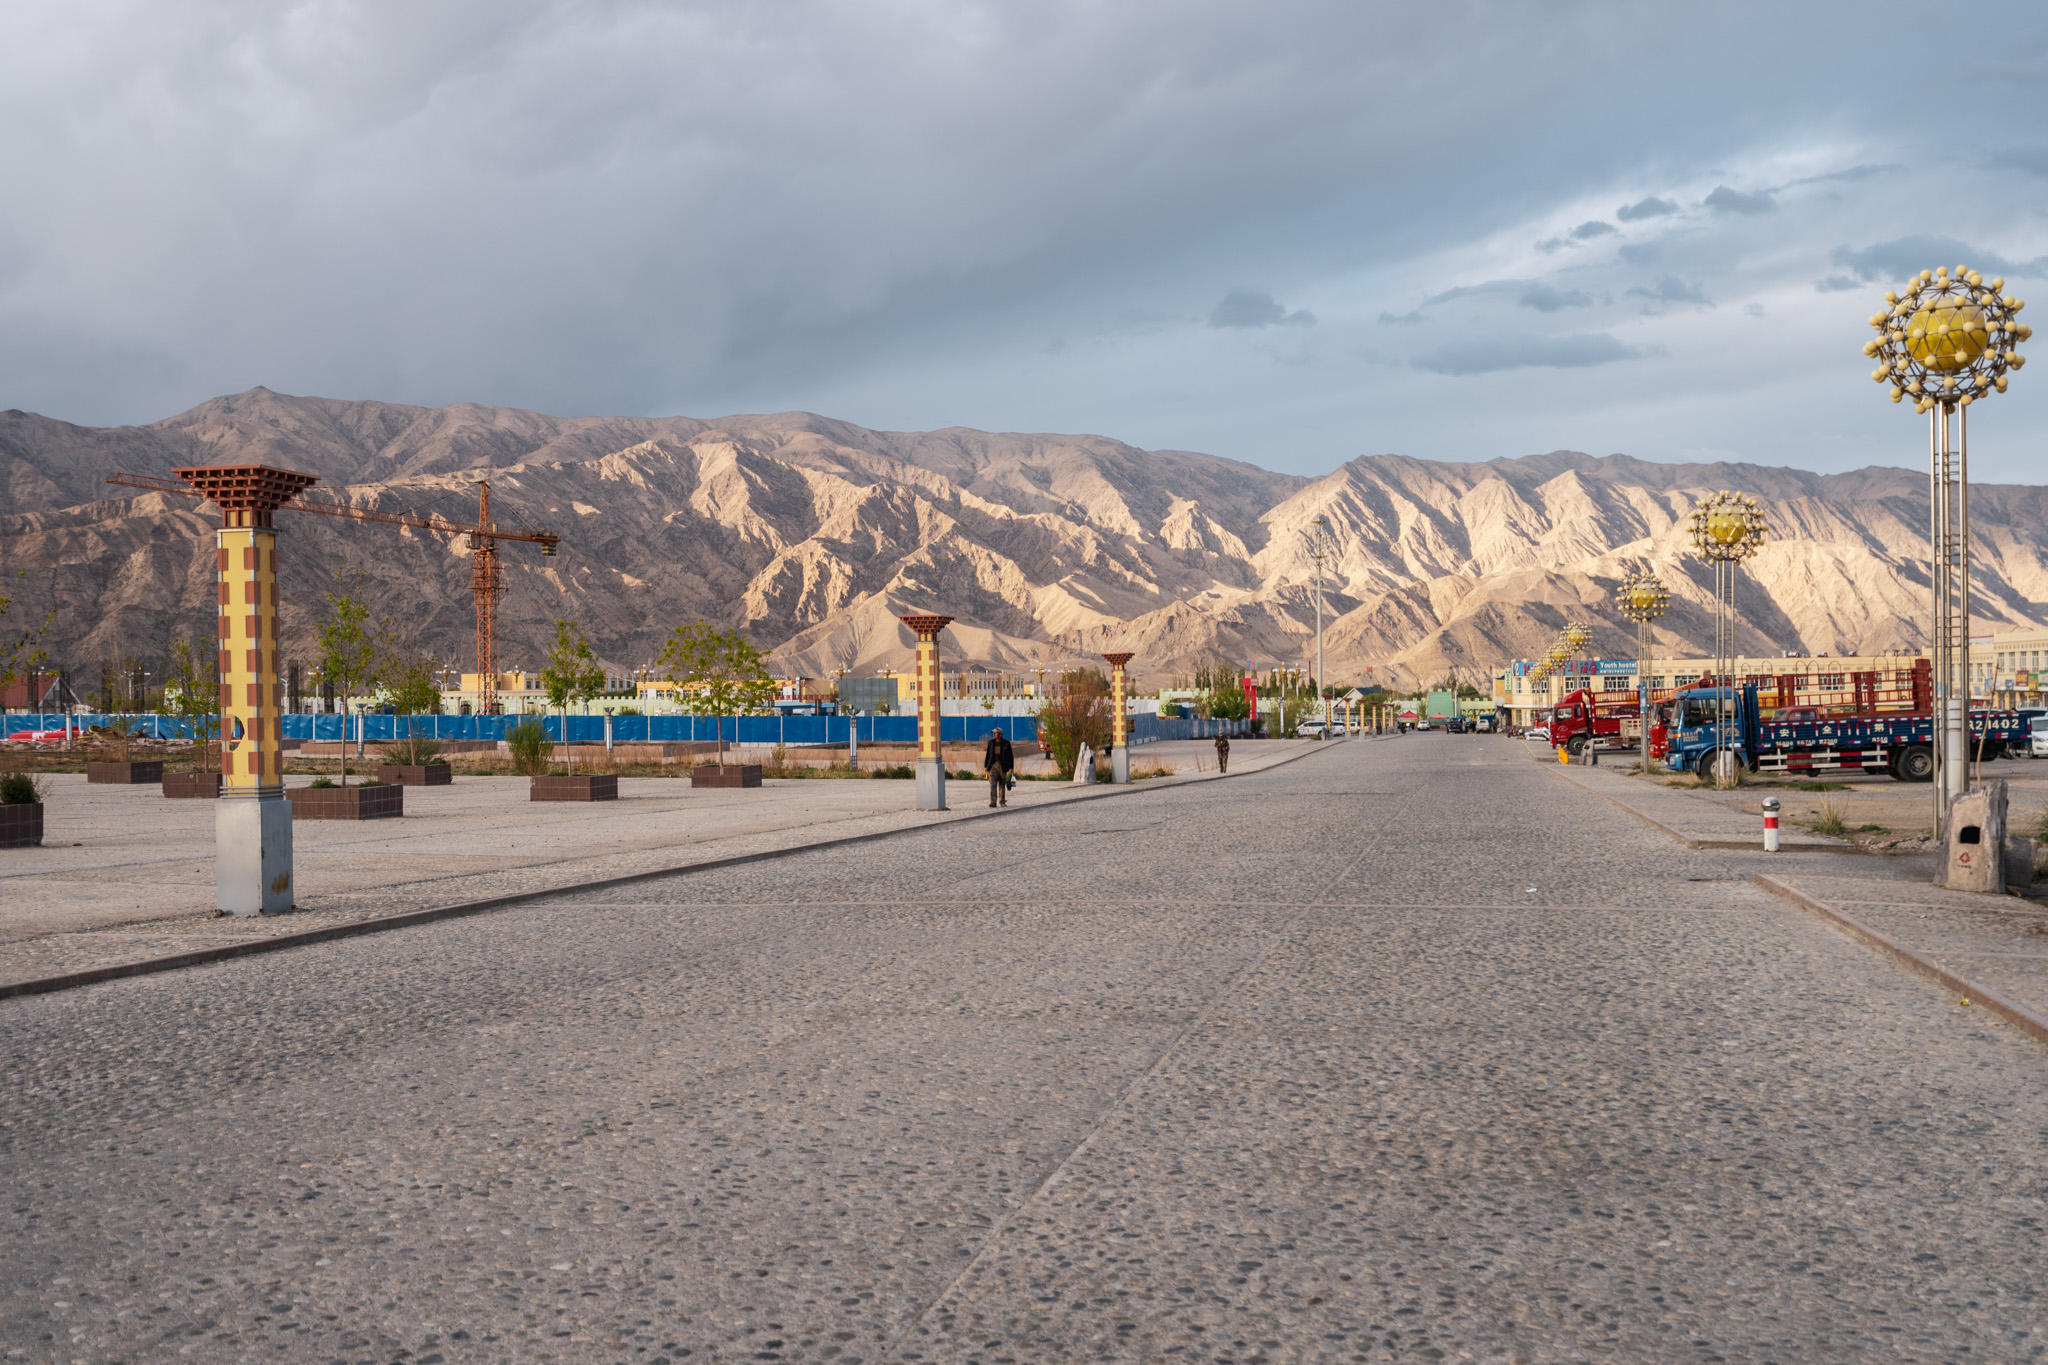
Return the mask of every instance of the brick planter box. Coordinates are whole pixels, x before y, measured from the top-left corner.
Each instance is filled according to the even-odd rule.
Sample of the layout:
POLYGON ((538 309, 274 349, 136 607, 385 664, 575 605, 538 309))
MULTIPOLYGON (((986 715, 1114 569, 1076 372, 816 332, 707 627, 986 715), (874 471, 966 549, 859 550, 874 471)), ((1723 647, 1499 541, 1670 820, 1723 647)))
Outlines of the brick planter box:
POLYGON ((221 774, 214 772, 166 773, 162 780, 163 795, 167 798, 191 798, 216 799, 220 796, 221 774))
POLYGON ((164 778, 164 764, 162 760, 88 762, 86 769, 87 783, 133 785, 156 785, 164 778))
POLYGON ((452 765, 443 761, 424 765, 404 765, 388 764, 380 766, 377 773, 379 780, 390 784, 408 786, 427 786, 450 785, 452 781, 452 765))
POLYGON ((0 804, 0 848, 27 847, 39 846, 43 838, 43 822, 44 806, 40 803, 21 803, 17 804, 0 804))
POLYGON ((531 779, 530 801, 605 801, 618 799, 618 780, 616 775, 603 774, 568 776, 536 776, 531 779))
POLYGON ((762 785, 762 767, 758 764, 730 764, 726 765, 705 765, 694 768, 692 772, 692 787, 757 788, 762 785))
POLYGON ((402 817, 403 813, 403 787, 394 785, 322 788, 304 787, 288 788, 286 792, 294 820, 361 820, 402 817))

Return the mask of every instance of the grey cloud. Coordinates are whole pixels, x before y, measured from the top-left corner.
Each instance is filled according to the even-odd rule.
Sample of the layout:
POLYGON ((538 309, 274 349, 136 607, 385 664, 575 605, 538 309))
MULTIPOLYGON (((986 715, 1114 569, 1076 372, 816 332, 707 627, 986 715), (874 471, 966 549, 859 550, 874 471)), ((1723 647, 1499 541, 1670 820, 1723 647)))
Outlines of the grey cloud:
POLYGON ((1865 287, 1864 282, 1847 276, 1836 275, 1825 278, 1815 283, 1815 291, 1821 293, 1833 293, 1854 291, 1865 287))
POLYGON ((1711 306, 1710 301, 1699 286, 1671 276, 1661 278, 1649 287, 1633 287, 1626 291, 1628 296, 1646 299, 1654 303, 1687 303, 1711 306))
POLYGON ((1721 185, 1711 192, 1704 201, 1706 206, 1718 212, 1745 215, 1756 215, 1771 212, 1777 207, 1771 192, 1766 190, 1753 193, 1738 192, 1725 185, 1721 185))
POLYGON ((1896 163, 1862 164, 1842 170, 1797 179, 1788 183, 1795 186, 1836 182, 1855 182, 1876 176, 1903 172, 1908 168, 1896 163))
POLYGON ((1995 151, 1985 158, 1985 164, 1993 169, 2022 171, 2033 175, 2048 178, 2048 146, 2022 146, 1995 151))
POLYGON ((1548 313, 1569 307, 1589 307, 1593 301, 1589 295, 1580 290, 1560 291, 1548 285, 1532 284, 1519 296, 1518 303, 1522 306, 1548 313))
POLYGON ((1679 211, 1678 205, 1670 201, 1652 196, 1643 199, 1634 204, 1617 208, 1616 217, 1624 222, 1640 221, 1674 214, 1679 211))
POLYGON ((1952 238, 1930 235, 1911 235, 1857 250, 1844 245, 1835 249, 1830 257, 1835 264, 1848 267, 1860 282, 1901 281, 1926 269, 1966 265, 1988 275, 2036 277, 2048 272, 2048 256, 2016 261, 1994 252, 1982 250, 1952 238))
POLYGON ((1606 333, 1577 333, 1558 336, 1502 335, 1452 343, 1411 361, 1418 368, 1445 375, 1466 376, 1526 367, 1581 368, 1640 358, 1650 353, 1606 333))
POLYGON ((1238 289, 1227 293, 1211 312, 1209 326, 1213 328, 1255 329, 1273 325, 1312 325, 1316 320, 1313 314, 1305 310, 1290 313, 1268 292, 1238 289))
POLYGON ((1615 234, 1619 231, 1612 224, 1599 220, 1589 220, 1572 229, 1569 235, 1575 241, 1585 241, 1602 236, 1615 234))
POLYGON ((1420 310, 1416 309, 1403 314, 1397 314, 1386 311, 1380 312, 1378 322, 1383 325, 1419 325, 1423 320, 1423 316, 1420 310))
POLYGON ((1425 308, 1464 298, 1512 293, 1528 287, 1529 281, 1511 279, 1489 280, 1476 285, 1456 286, 1429 297, 1424 302, 1425 308))
POLYGON ((1650 242, 1625 244, 1618 248, 1617 254, 1626 264, 1643 265, 1657 260, 1663 251, 1659 243, 1650 242))

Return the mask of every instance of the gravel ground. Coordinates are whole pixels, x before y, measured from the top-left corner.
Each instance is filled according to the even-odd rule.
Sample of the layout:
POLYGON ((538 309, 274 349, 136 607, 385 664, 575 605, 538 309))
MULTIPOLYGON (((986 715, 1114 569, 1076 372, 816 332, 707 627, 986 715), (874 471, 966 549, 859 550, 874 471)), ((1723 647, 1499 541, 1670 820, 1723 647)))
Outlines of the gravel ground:
POLYGON ((1682 848, 1495 740, 1420 736, 1344 744, 1265 772, 984 821, 384 935, 0 1005, 0 1150, 11 1196, 0 1251, 0 1349, 34 1360, 1043 1362, 1088 1360, 1925 1361, 2038 1359, 2048 1075, 2041 1049, 1747 883, 1764 855, 1682 848))

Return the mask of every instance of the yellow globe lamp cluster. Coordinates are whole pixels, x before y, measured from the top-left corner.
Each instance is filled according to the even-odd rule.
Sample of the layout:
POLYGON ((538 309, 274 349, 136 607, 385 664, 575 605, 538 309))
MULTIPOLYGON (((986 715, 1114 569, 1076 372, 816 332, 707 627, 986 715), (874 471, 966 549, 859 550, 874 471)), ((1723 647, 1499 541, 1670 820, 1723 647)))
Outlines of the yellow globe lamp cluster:
POLYGON ((1692 542, 1701 557, 1713 561, 1739 561, 1754 555, 1763 543, 1768 527, 1759 504, 1754 498, 1724 490, 1705 499, 1690 512, 1692 542))
POLYGON ((1617 603, 1625 616, 1639 624, 1660 618, 1668 609, 1670 598, 1669 590, 1658 575, 1652 571, 1645 570, 1626 578, 1616 590, 1617 603))
POLYGON ((1986 280, 1960 264, 1953 270, 1923 271, 1900 290, 1886 292, 1886 308, 1868 319, 1878 336, 1864 344, 1864 353, 1880 362, 1871 379, 1890 385, 1892 402, 1912 398, 1919 413, 1938 405, 1965 407, 1992 392, 2006 392, 2009 372, 2023 368, 2026 358, 2015 349, 2031 337, 2031 327, 2016 321, 2025 301, 2003 293, 2003 279, 1986 280))

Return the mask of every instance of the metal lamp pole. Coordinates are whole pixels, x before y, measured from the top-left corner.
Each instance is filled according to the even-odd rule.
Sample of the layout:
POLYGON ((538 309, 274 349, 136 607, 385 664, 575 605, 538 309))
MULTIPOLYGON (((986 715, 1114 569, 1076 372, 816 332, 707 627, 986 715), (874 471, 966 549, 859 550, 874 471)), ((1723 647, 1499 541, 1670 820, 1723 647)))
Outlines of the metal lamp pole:
POLYGON ((1705 499, 1690 512, 1691 532, 1696 552, 1714 566, 1716 589, 1716 784, 1725 788, 1734 784, 1733 731, 1733 665, 1735 654, 1733 592, 1736 567, 1760 549, 1768 527, 1756 499, 1724 490, 1705 499))
POLYGON ((2005 284, 1960 266, 1921 272, 1901 290, 1886 292, 1885 307, 1868 318, 1877 336, 1864 345, 1864 354, 1879 361, 1871 379, 1889 386, 1893 403, 1912 396, 1916 412, 1929 415, 1932 613, 1929 630, 1933 691, 1933 797, 1936 835, 1943 837, 1950 805, 1967 784, 1969 678, 1969 536, 1967 478, 1967 408, 1976 400, 2007 390, 2009 373, 2025 365, 2015 346, 2031 337, 2031 328, 2015 320, 2025 302, 2001 293, 2005 284))
POLYGON ((1646 776, 1650 770, 1651 654, 1653 643, 1653 622, 1668 611, 1669 591, 1655 571, 1644 570, 1626 579, 1617 589, 1617 598, 1625 615, 1637 623, 1639 715, 1641 731, 1641 769, 1646 776))

